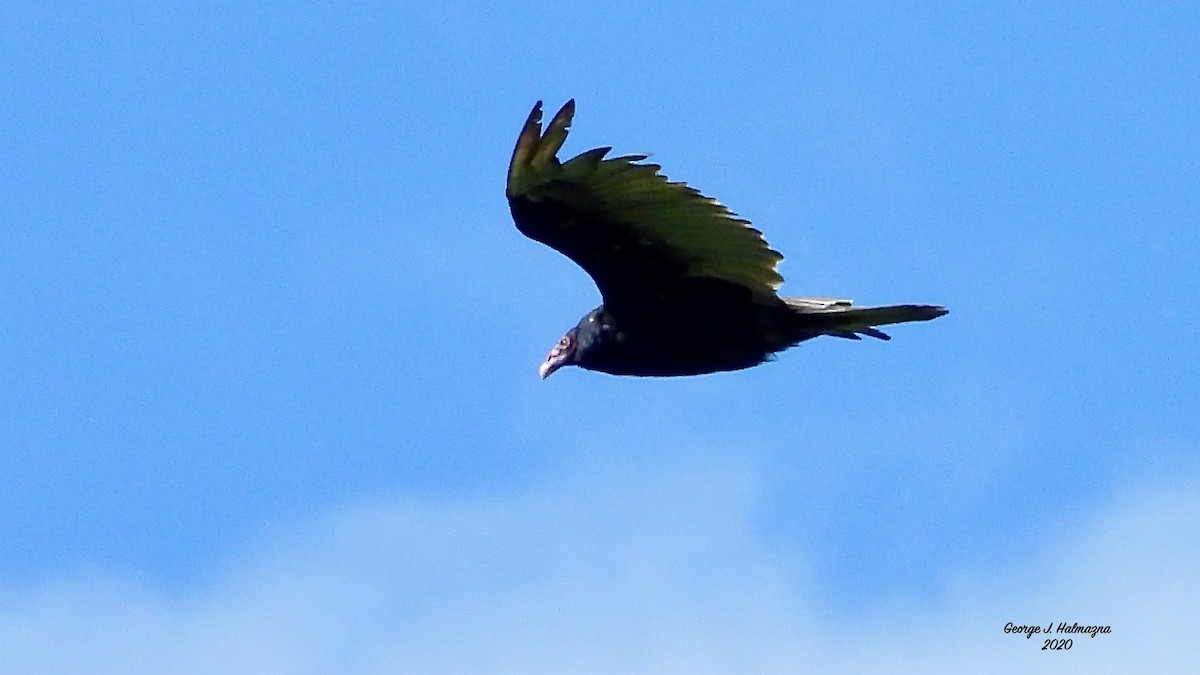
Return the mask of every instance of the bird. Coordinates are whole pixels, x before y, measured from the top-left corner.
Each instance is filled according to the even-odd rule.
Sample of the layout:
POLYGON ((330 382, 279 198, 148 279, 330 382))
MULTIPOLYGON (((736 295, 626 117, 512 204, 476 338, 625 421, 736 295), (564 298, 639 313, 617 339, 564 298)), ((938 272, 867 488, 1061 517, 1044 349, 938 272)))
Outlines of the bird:
POLYGON ((890 340, 878 326, 935 319, 948 313, 944 307, 929 305, 854 306, 849 299, 780 296, 777 291, 784 280, 776 269, 783 256, 769 246, 761 232, 725 206, 683 182, 670 181, 648 155, 632 154, 609 157, 612 147, 598 147, 561 162, 558 157, 575 115, 575 101, 571 98, 542 130, 542 101, 536 102, 521 130, 508 168, 506 195, 516 228, 525 236, 561 252, 589 274, 600 292, 602 304, 587 314, 555 344, 537 371, 543 380, 566 365, 621 376, 661 377, 688 376, 746 369, 774 359, 777 353, 820 335, 857 340, 862 336, 890 340))

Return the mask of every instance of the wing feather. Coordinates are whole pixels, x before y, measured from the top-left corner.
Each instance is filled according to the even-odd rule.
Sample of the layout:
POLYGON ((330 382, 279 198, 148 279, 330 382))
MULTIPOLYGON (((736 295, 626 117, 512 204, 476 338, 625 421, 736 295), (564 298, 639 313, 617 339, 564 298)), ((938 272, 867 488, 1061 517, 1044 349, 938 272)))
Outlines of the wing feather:
POLYGON ((770 302, 783 280, 776 269, 782 255, 770 248, 760 232, 722 204, 682 182, 669 181, 658 164, 647 162, 647 155, 634 154, 608 158, 611 147, 594 148, 561 163, 557 157, 567 137, 576 106, 569 100, 541 132, 541 101, 533 108, 518 138, 509 169, 506 193, 519 231, 556 249, 584 268, 596 282, 607 303, 629 299, 634 294, 665 299, 680 280, 695 277, 719 279, 745 287, 756 298, 770 302))

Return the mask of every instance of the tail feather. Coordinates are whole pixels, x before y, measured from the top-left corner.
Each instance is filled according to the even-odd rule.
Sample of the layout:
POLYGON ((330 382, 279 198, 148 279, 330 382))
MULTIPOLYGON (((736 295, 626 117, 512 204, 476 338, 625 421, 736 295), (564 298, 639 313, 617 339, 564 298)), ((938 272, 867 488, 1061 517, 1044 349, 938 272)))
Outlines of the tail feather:
POLYGON ((860 334, 888 341, 890 336, 876 328, 880 326, 935 319, 949 312, 944 307, 925 305, 898 305, 874 307, 853 308, 850 300, 819 298, 806 298, 784 297, 784 301, 793 311, 793 328, 805 336, 800 339, 823 334, 850 339, 860 339, 860 334))

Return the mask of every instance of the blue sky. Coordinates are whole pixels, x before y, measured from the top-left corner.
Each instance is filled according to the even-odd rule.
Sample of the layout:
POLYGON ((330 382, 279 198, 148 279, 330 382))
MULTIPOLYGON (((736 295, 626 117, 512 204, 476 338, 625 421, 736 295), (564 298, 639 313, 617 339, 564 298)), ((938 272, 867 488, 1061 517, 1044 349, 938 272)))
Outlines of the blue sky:
POLYGON ((1030 5, 612 3, 586 9, 498 3, 171 4, 98 2, 72 8, 10 1, 0 11, 0 378, 0 670, 144 672, 625 672, 936 671, 986 663, 1048 673, 1130 665, 1169 673, 1200 658, 1188 627, 1200 598, 1200 437, 1196 314, 1200 295, 1200 12, 1191 4, 1045 3, 1030 5), (643 153, 753 221, 784 256, 785 293, 947 305, 952 314, 933 323, 895 328, 891 343, 814 340, 752 371, 676 380, 621 379, 568 368, 542 383, 535 370, 552 343, 599 301, 590 279, 567 260, 515 232, 503 198, 504 171, 520 124, 536 99, 553 109, 572 96, 579 108, 567 153, 602 145, 643 153), (1053 621, 1111 624, 1113 632, 1052 656, 1002 626, 1053 621))

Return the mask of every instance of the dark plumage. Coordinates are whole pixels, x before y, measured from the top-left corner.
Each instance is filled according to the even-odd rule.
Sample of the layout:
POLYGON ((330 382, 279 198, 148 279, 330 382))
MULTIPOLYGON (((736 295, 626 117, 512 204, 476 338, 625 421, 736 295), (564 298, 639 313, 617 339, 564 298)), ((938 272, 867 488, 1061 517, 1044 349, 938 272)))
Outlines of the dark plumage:
POLYGON ((541 102, 534 106, 519 136, 509 169, 506 193, 516 226, 524 235, 554 248, 580 265, 594 280, 604 301, 558 341, 539 370, 543 378, 566 364, 618 375, 657 376, 693 375, 751 367, 766 361, 775 353, 822 334, 859 340, 861 335, 889 340, 876 326, 933 319, 948 313, 943 307, 920 305, 853 308, 850 300, 777 296, 782 278, 775 269, 782 256, 768 246, 761 233, 714 200, 681 182, 671 182, 641 154, 606 158, 611 148, 595 148, 562 163, 557 158, 574 115, 574 101, 567 102, 542 133, 541 102))

